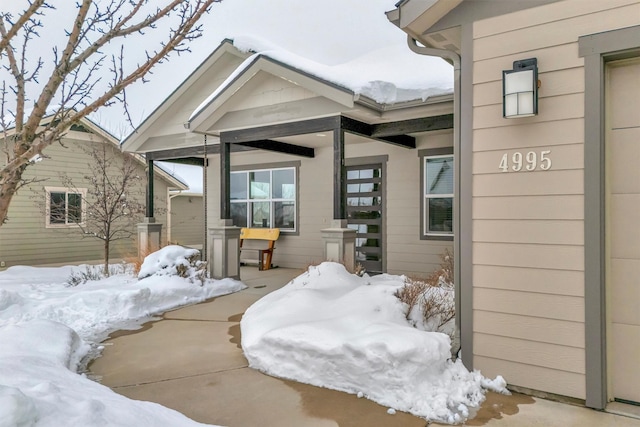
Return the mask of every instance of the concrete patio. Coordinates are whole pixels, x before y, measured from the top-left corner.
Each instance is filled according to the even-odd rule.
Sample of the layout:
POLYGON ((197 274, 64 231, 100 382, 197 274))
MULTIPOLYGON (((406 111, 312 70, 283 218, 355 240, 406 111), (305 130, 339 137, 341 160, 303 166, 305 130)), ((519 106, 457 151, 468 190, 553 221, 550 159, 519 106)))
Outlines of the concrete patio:
MULTIPOLYGON (((250 287, 243 291, 165 313, 161 320, 147 323, 140 330, 115 332, 106 342, 103 356, 90 365, 91 374, 100 377, 102 383, 117 392, 133 399, 152 401, 174 409, 199 422, 234 427, 323 427, 338 426, 361 427, 422 427, 429 424, 424 420, 404 413, 387 414, 387 408, 353 395, 270 377, 249 368, 240 347, 240 319, 246 308, 266 294, 284 285, 302 271, 282 268, 259 272, 256 267, 242 267, 242 280, 250 287)), ((603 426, 640 427, 640 420, 517 394, 506 396, 488 393, 487 399, 475 418, 464 424, 471 426, 492 426, 599 427, 603 426)))

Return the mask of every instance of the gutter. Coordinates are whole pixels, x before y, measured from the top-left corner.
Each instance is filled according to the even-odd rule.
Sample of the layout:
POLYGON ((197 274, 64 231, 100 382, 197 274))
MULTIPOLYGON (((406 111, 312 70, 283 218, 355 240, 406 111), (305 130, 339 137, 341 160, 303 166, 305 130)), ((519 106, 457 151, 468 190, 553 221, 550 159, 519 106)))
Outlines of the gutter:
MULTIPOLYGON (((447 50, 421 46, 417 43, 416 39, 409 35, 407 38, 408 47, 415 53, 422 55, 441 57, 453 65, 454 69, 453 120, 454 142, 454 163, 459 169, 461 152, 461 57, 457 53, 447 50)), ((461 349, 461 324, 460 320, 461 312, 461 285, 460 281, 461 273, 461 267, 460 256, 461 252, 460 225, 461 212, 460 207, 460 179, 454 180, 454 193, 457 197, 454 197, 454 284, 456 317, 455 318, 455 333, 451 351, 453 361, 457 358, 461 349)))

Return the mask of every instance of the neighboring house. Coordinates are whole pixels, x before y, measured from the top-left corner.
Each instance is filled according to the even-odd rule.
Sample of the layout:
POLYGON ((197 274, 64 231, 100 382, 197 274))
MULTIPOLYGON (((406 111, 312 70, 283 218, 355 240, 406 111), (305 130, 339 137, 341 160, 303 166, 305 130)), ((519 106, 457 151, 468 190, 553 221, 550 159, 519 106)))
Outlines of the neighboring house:
POLYGON ((440 264, 443 252, 452 247, 454 218, 452 134, 452 68, 442 60, 417 57, 401 49, 402 59, 393 56, 397 51, 382 50, 362 63, 353 62, 341 67, 325 67, 286 52, 271 49, 255 54, 257 41, 224 41, 201 66, 167 98, 123 144, 123 150, 143 154, 150 160, 208 158, 208 222, 211 226, 230 218, 235 226, 278 227, 281 231, 274 255, 274 264, 285 267, 301 268, 324 260, 323 230, 337 226, 356 231, 356 260, 369 271, 426 275, 440 264), (410 83, 404 86, 386 79, 385 63, 401 64, 404 72, 411 66, 432 67, 437 83, 410 83), (406 66, 407 58, 425 62, 406 66))
POLYGON ((171 243, 199 249, 201 250, 206 236, 204 222, 204 199, 202 193, 185 192, 180 191, 178 192, 171 192, 170 197, 171 201, 170 206, 170 212, 171 216, 170 227, 167 231, 167 237, 171 243))
MULTIPOLYGON (((88 119, 84 119, 78 124, 73 126, 63 137, 61 143, 55 143, 45 149, 43 159, 28 167, 22 178, 35 181, 20 189, 13 198, 8 213, 9 221, 0 228, 0 265, 4 268, 17 265, 70 264, 103 260, 103 242, 95 238, 83 236, 74 222, 73 214, 82 217, 89 214, 85 207, 85 195, 90 186, 85 177, 90 174, 89 165, 95 161, 85 150, 92 144, 108 144, 116 156, 122 157, 118 140, 88 119), (65 207, 63 215, 56 216, 49 207, 53 200, 65 207), (63 173, 73 179, 74 189, 65 188, 61 179, 63 173)), ((157 221, 166 224, 167 198, 170 189, 187 189, 186 184, 158 169, 155 176, 155 199, 158 212, 157 221)), ((137 231, 133 225, 133 238, 114 242, 111 248, 111 259, 135 257, 138 251, 135 237, 137 231)), ((138 156, 140 176, 145 176, 145 161, 138 156)), ((140 182, 139 192, 144 203, 145 179, 140 182)), ((162 240, 166 245, 166 234, 162 240)), ((0 159, 0 168, 4 160, 0 159)), ((143 212, 140 220, 144 219, 143 212)))
POLYGON ((205 240, 206 232, 204 217, 203 172, 203 166, 175 163, 159 162, 160 167, 164 170, 187 184, 189 188, 185 190, 172 190, 169 195, 170 202, 169 206, 170 218, 166 231, 168 241, 175 244, 201 249, 205 240))
MULTIPOLYGON (((462 210, 459 233, 461 252, 456 254, 460 267, 462 356, 464 363, 490 377, 501 373, 515 389, 577 398, 591 408, 611 409, 609 401, 640 402, 640 162, 640 0, 495 1, 403 0, 387 17, 421 45, 408 41, 414 51, 456 59, 448 50, 461 55, 460 79, 455 92, 460 106, 460 161, 455 178, 462 184, 458 196, 462 210), (539 87, 538 115, 508 119, 503 117, 503 71, 513 72, 515 61, 537 59, 539 87)), ((513 97, 523 101, 536 91, 531 79, 513 97)), ((512 95, 506 95, 505 108, 509 108, 512 95)))

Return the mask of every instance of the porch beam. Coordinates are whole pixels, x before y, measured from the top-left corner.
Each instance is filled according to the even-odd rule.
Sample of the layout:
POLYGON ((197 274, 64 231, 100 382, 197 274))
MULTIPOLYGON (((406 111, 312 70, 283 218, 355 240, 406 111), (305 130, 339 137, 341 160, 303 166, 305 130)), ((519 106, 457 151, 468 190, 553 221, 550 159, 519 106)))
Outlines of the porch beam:
POLYGON ((377 137, 385 137, 403 134, 449 129, 453 129, 453 114, 449 114, 445 115, 442 115, 430 117, 413 119, 372 125, 372 136, 377 137))
MULTIPOLYGON (((162 150, 146 153, 145 155, 147 159, 163 161, 201 157, 205 154, 204 145, 199 145, 201 146, 172 149, 162 150)), ((206 151, 207 155, 220 153, 220 144, 212 144, 207 146, 206 151)), ((241 151, 251 151, 256 149, 250 147, 246 147, 239 145, 234 145, 230 148, 232 152, 241 151)))
POLYGON ((414 149, 416 146, 415 138, 409 135, 399 134, 384 136, 374 136, 374 126, 348 117, 341 116, 340 126, 345 131, 383 142, 401 146, 401 147, 414 149))
POLYGON ((262 140, 238 143, 233 145, 238 145, 248 147, 281 153, 294 155, 311 158, 315 158, 315 150, 312 148, 276 141, 266 139, 268 140, 262 140))
POLYGON ((221 142, 226 142, 235 144, 240 143, 264 140, 320 132, 332 131, 340 125, 339 116, 328 117, 287 123, 223 132, 221 132, 220 137, 221 142))

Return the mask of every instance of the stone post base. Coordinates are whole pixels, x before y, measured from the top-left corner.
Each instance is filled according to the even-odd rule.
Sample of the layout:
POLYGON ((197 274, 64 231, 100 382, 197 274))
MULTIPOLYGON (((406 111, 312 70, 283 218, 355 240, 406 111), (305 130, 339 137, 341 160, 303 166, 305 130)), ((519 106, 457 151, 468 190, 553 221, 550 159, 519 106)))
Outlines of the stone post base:
POLYGON ((324 257, 327 261, 331 261, 343 263, 349 272, 355 272, 355 245, 356 231, 352 229, 347 228, 347 220, 333 220, 331 228, 321 230, 321 234, 323 241, 324 253, 324 257))
POLYGON ((208 253, 208 265, 210 277, 217 279, 221 279, 229 277, 240 280, 240 234, 241 228, 232 225, 232 220, 221 220, 220 225, 208 229, 209 240, 208 253))
POLYGON ((142 259, 151 253, 160 249, 161 245, 162 223, 155 223, 155 218, 145 218, 145 222, 137 224, 138 238, 138 256, 141 261, 142 259))

